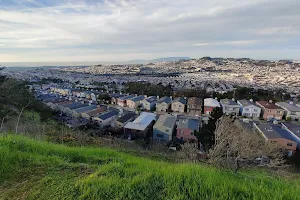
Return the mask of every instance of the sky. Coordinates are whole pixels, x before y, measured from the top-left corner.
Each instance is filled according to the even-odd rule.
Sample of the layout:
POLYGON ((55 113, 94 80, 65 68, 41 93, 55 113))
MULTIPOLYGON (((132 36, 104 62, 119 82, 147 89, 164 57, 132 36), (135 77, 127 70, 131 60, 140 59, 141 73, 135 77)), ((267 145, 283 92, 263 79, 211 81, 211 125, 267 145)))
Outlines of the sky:
POLYGON ((11 62, 86 62, 109 61, 125 61, 139 59, 150 59, 173 56, 187 56, 193 58, 200 58, 204 56, 217 57, 248 57, 256 59, 291 59, 300 60, 300 0, 294 0, 0 0, 0 63, 11 62))

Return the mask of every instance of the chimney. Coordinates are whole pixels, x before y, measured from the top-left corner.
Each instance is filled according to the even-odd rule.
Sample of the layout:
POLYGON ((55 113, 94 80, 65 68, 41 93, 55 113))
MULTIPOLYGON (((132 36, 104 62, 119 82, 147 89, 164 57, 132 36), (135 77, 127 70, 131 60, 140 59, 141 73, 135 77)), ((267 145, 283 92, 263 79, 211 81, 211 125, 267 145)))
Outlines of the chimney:
POLYGON ((171 95, 170 97, 171 101, 173 97, 171 95))
POLYGON ((235 98, 232 98, 232 101, 235 101, 235 98))
POLYGON ((250 99, 250 102, 253 102, 253 99, 250 99))
POLYGON ((273 103, 273 101, 271 100, 269 100, 269 103, 273 103))
POLYGON ((215 96, 215 100, 218 100, 217 96, 216 98, 215 96))
POLYGON ((292 101, 290 101, 289 104, 292 105, 295 103, 292 101))
POLYGON ((83 101, 80 103, 84 104, 86 102, 83 101))
POLYGON ((156 97, 158 101, 159 97, 159 96, 156 97))
POLYGON ((147 98, 147 95, 144 95, 145 98, 147 98))

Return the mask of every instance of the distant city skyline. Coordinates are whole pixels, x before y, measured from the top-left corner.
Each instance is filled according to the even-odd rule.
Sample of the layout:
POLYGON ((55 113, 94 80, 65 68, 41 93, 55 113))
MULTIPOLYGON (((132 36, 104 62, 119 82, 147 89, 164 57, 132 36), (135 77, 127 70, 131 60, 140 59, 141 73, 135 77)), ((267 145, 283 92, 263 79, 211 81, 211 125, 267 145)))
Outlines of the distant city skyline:
POLYGON ((300 0, 242 0, 178 0, 174 1, 166 0, 105 0, 101 1, 87 0, 0 0, 0 65, 8 66, 14 63, 55 63, 59 64, 64 63, 113 63, 144 59, 149 60, 164 57, 179 57, 186 56, 192 58, 200 58, 205 56, 216 57, 232 58, 248 57, 254 59, 287 59, 300 60, 300 15, 299 10, 300 0))

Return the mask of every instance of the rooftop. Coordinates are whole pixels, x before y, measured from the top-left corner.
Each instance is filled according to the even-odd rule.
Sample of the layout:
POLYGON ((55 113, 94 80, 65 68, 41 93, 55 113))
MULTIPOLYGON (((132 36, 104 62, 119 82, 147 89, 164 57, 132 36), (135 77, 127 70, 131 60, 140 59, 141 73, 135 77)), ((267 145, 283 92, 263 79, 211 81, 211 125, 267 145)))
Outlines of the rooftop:
POLYGON ((97 108, 97 105, 92 105, 83 107, 79 108, 73 110, 78 113, 83 113, 93 110, 97 108))
POLYGON ((119 99, 124 100, 130 99, 136 96, 134 95, 126 95, 128 96, 119 97, 119 99))
POLYGON ((102 120, 105 120, 111 118, 113 116, 119 115, 117 114, 119 113, 115 111, 111 111, 109 112, 104 113, 100 115, 99 114, 99 118, 102 120))
POLYGON ((254 105, 254 102, 249 100, 243 99, 242 100, 238 100, 239 103, 244 107, 254 105))
POLYGON ((187 128, 193 130, 197 130, 198 132, 199 128, 199 120, 194 119, 182 118, 184 119, 179 119, 179 121, 177 127, 177 128, 182 129, 183 129, 187 128))
POLYGON ((157 127, 164 127, 173 128, 176 122, 177 118, 176 116, 170 115, 160 115, 154 126, 157 127))
POLYGON ((295 141, 295 138, 286 130, 282 129, 282 127, 280 125, 276 124, 265 123, 261 123, 256 125, 263 133, 268 139, 271 139, 282 138, 290 140, 295 141))
POLYGON ((296 106, 296 105, 284 102, 279 102, 275 104, 282 108, 293 112, 300 112, 300 107, 296 106))
POLYGON ((116 121, 118 121, 122 123, 126 122, 131 119, 135 116, 135 113, 131 112, 129 113, 128 113, 121 117, 116 121))
POLYGON ((287 127, 285 128, 287 129, 299 138, 300 138, 300 126, 299 124, 295 124, 289 123, 284 122, 283 124, 282 122, 283 127, 287 127))
POLYGON ((202 104, 202 100, 200 98, 194 97, 190 97, 188 100, 187 104, 190 105, 201 105, 202 104))
POLYGON ((167 103, 168 104, 173 100, 169 97, 164 97, 160 98, 157 102, 158 103, 167 103))
POLYGON ((173 103, 178 102, 183 103, 181 104, 186 104, 187 102, 185 98, 181 97, 178 97, 174 99, 173 102, 173 103))
POLYGON ((147 112, 142 112, 139 117, 138 117, 132 122, 127 123, 124 128, 129 129, 141 130, 142 131, 146 129, 153 120, 155 121, 156 119, 156 114, 147 112))
POLYGON ((271 103, 267 101, 257 101, 256 103, 267 109, 281 109, 281 108, 273 103, 271 103))
POLYGON ((141 101, 141 100, 145 99, 145 96, 141 95, 140 96, 136 96, 132 98, 128 99, 129 100, 135 102, 141 101))
POLYGON ((205 99, 204 100, 204 106, 216 107, 220 107, 220 106, 219 102, 215 99, 211 98, 207 98, 205 99))

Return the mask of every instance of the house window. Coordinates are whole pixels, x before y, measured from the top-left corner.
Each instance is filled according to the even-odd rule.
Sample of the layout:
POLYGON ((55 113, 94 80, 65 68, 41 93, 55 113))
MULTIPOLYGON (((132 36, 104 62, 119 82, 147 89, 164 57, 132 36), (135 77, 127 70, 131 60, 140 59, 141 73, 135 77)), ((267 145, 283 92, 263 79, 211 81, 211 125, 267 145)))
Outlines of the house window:
POLYGON ((245 111, 249 111, 249 108, 245 108, 245 111))
POLYGON ((280 111, 276 111, 277 114, 280 114, 282 112, 280 111))
POLYGON ((287 146, 293 146, 293 144, 291 143, 287 143, 287 146))
POLYGON ((254 112, 257 112, 257 109, 254 109, 254 112))
POLYGON ((166 128, 166 132, 169 132, 168 128, 167 130, 166 128))

